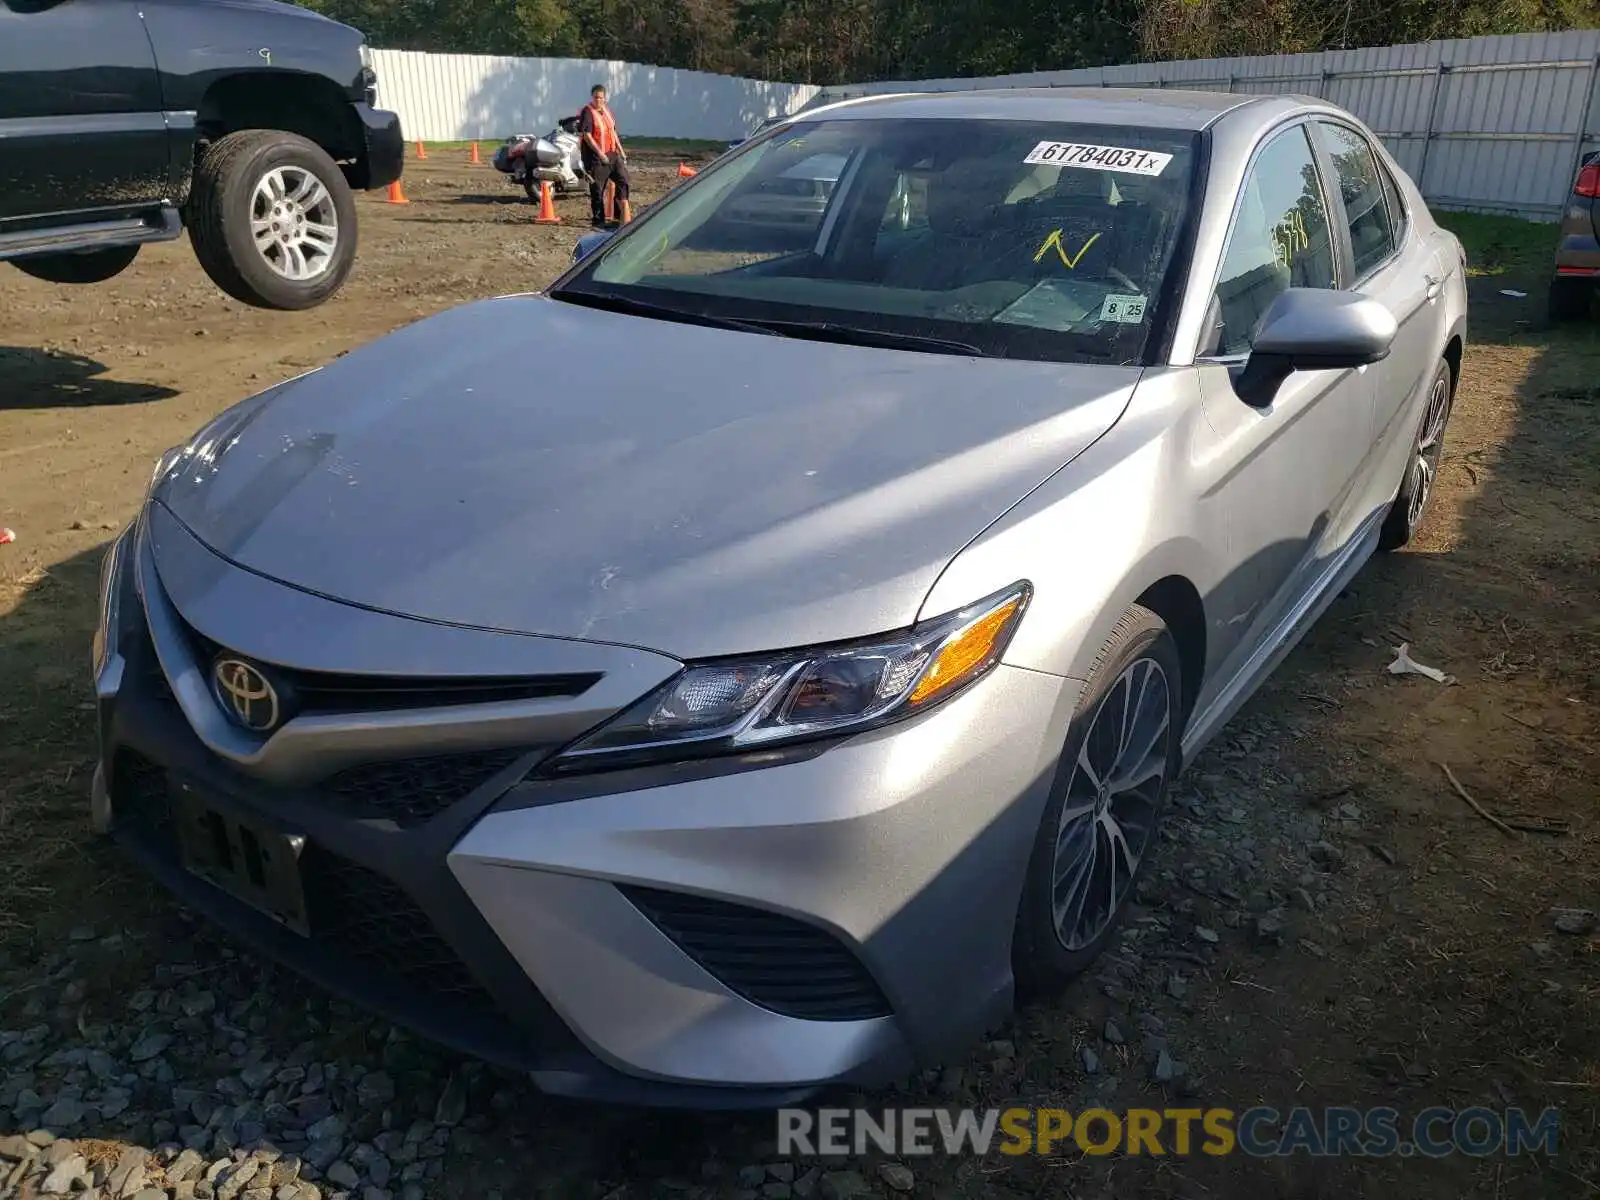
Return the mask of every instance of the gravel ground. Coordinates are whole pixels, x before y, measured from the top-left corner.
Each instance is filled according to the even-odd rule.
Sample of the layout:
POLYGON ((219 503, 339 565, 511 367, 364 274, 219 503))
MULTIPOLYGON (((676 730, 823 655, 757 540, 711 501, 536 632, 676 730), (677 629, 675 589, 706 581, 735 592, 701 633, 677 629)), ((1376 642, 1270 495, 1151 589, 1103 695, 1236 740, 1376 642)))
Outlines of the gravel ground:
MULTIPOLYGON (((408 207, 362 198, 363 255, 347 292, 315 314, 257 314, 219 298, 180 245, 159 247, 124 277, 98 290, 52 289, 9 272, 0 285, 0 522, 19 534, 0 554, 0 1114, 0 1200, 71 1194, 102 1200, 265 1200, 671 1196, 701 1200, 924 1196, 1378 1197, 1577 1196, 1600 1192, 1600 991, 1594 966, 1600 889, 1596 723, 1600 571, 1600 332, 1545 333, 1501 287, 1538 291, 1536 275, 1484 278, 1438 505, 1421 546, 1369 567, 1176 791, 1154 864, 1119 944, 1065 995, 1035 999, 970 1053, 879 1095, 830 1097, 828 1103, 1122 1107, 1368 1104, 1560 1107, 1563 1155, 1553 1164, 1507 1159, 1320 1161, 1089 1156, 815 1160, 777 1157, 772 1117, 647 1114, 553 1103, 512 1077, 419 1041, 246 954, 178 909, 85 829, 93 731, 85 664, 99 547, 133 508, 153 457, 226 404, 440 306, 539 284, 558 270, 578 232, 581 204, 563 203, 566 226, 538 229, 510 184, 434 156, 407 174, 408 207), (1384 671, 1400 641, 1454 678, 1448 686, 1384 671), (1556 833, 1499 832, 1457 797, 1438 762, 1493 813, 1556 833)), ((668 186, 674 161, 641 164, 643 199, 668 186)))

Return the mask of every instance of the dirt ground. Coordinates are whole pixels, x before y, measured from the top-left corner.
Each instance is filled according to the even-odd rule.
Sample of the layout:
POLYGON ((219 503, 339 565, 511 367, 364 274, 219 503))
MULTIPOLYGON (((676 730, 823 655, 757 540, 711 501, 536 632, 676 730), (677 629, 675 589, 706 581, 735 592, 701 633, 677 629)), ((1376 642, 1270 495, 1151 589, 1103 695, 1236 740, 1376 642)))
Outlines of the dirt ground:
MULTIPOLYGON (((1600 327, 1546 330, 1538 271, 1494 238, 1478 241, 1469 347, 1432 521, 1420 545, 1371 565, 1188 776, 1130 933, 1097 971, 1060 998, 1032 1003, 974 1054, 870 1102, 1158 1106, 1447 1106, 1560 1110, 1559 1155, 1329 1160, 1084 1156, 908 1161, 904 1176, 868 1159, 823 1176, 821 1195, 907 1191, 926 1196, 1429 1197, 1600 1196, 1600 931, 1562 932, 1551 910, 1600 906, 1600 327), (1385 671, 1400 643, 1453 678, 1446 685, 1385 671), (1443 767, 1481 807, 1510 825, 1499 829, 1460 796, 1443 767), (1181 1071, 1152 1072, 1164 1050, 1181 1071)), ((258 313, 228 301, 204 279, 184 242, 150 248, 124 277, 92 289, 55 288, 0 270, 0 520, 18 539, 0 550, 0 1031, 51 1021, 66 1036, 124 1012, 132 991, 169 985, 175 963, 206 960, 287 1015, 250 1028, 279 1058, 309 1037, 327 1062, 389 1064, 392 1034, 337 1006, 302 1029, 293 1018, 317 1003, 291 978, 240 958, 176 913, 143 877, 90 837, 85 817, 94 741, 87 667, 99 549, 134 512, 156 456, 228 404, 430 312, 478 297, 538 287, 557 273, 587 222, 583 200, 561 201, 562 226, 538 227, 519 188, 454 149, 407 166, 405 207, 362 196, 360 257, 348 287, 328 306, 303 314, 258 313), (110 933, 117 952, 61 997, 26 1011, 33 976, 60 969, 70 930, 110 933)), ((573 1109, 424 1049, 402 1080, 422 1093, 463 1070, 474 1079, 472 1137, 459 1140, 429 1196, 802 1196, 818 1186, 811 1164, 774 1162, 771 1118, 644 1115, 573 1109)), ((676 158, 638 164, 638 199, 646 203, 671 185, 676 158)), ((150 1127, 109 1121, 74 1135, 136 1146, 150 1127)), ((0 1102, 0 1136, 23 1132, 0 1102)))

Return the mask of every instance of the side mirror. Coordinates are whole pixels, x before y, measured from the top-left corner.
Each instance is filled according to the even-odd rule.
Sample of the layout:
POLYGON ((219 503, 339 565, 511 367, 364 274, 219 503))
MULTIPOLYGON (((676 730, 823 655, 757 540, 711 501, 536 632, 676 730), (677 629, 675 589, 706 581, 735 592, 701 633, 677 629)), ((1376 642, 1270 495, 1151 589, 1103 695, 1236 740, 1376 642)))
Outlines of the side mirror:
POLYGON ((1397 320, 1382 303, 1354 294, 1324 289, 1290 288, 1276 297, 1262 317, 1250 356, 1234 382, 1235 391, 1245 403, 1258 408, 1268 407, 1285 379, 1294 371, 1354 368, 1378 362, 1387 357, 1397 333, 1397 320))
POLYGON ((573 250, 571 261, 575 264, 597 249, 613 235, 611 230, 595 230, 580 236, 573 250))

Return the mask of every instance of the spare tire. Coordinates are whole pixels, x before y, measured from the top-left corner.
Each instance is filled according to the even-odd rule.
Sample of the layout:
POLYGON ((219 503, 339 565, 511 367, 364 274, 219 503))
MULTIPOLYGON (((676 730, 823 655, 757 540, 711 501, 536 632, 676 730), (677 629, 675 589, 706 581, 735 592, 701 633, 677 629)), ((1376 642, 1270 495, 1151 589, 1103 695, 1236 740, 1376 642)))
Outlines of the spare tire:
POLYGON ((341 287, 354 261, 357 243, 356 211, 349 184, 328 154, 304 137, 277 130, 246 130, 224 136, 206 150, 196 170, 189 205, 189 233, 198 261, 214 283, 230 296, 251 306, 283 310, 307 309, 323 303, 341 287))
POLYGON ((89 284, 103 282, 116 276, 132 264, 140 250, 139 244, 80 252, 70 252, 32 255, 11 260, 14 266, 26 274, 46 282, 61 284, 89 284))

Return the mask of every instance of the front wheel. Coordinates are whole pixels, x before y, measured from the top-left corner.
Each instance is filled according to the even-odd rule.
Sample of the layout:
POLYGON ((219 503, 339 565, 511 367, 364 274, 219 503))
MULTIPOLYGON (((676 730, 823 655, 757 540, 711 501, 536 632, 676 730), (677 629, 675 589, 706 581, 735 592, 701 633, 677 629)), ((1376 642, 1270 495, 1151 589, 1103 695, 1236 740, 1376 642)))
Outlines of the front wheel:
POLYGON ((190 202, 189 233, 198 261, 214 283, 230 296, 251 306, 284 310, 306 309, 323 303, 341 287, 354 262, 357 242, 356 212, 349 185, 331 158, 319 146, 297 135, 275 130, 246 130, 226 135, 208 148, 197 167, 190 202))
POLYGON ((1104 949, 1121 921, 1153 849, 1160 814, 1181 762, 1182 701, 1181 666, 1177 645, 1163 620, 1154 612, 1136 604, 1121 619, 1099 654, 1073 716, 1030 861, 1018 913, 1013 955, 1017 983, 1026 990, 1054 989, 1084 971, 1104 949))
POLYGON ((1440 361, 1430 386, 1423 416, 1413 443, 1405 478, 1380 531, 1378 549, 1384 552, 1394 551, 1408 544, 1417 534, 1428 510, 1442 459, 1444 438, 1453 403, 1453 376, 1449 363, 1440 361))
POLYGON ((118 275, 133 263, 140 250, 138 244, 85 252, 45 254, 14 259, 13 264, 25 274, 46 282, 61 284, 92 284, 106 281, 118 275))

